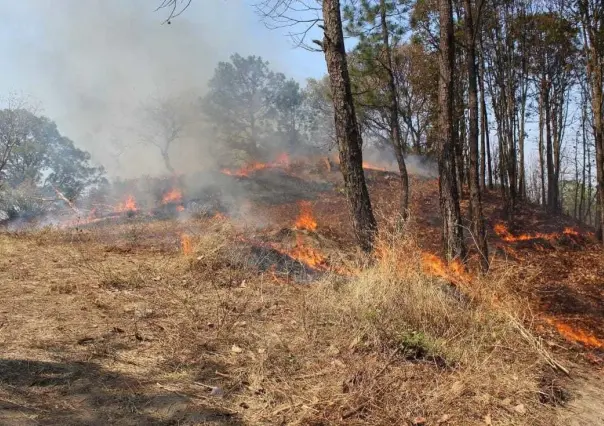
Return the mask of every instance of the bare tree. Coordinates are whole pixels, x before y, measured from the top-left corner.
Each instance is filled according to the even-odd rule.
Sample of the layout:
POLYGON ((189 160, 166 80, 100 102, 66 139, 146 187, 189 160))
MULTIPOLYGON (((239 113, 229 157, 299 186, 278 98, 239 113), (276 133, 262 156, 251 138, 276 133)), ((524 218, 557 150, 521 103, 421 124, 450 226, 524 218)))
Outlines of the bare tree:
POLYGON ((188 122, 188 114, 190 110, 182 97, 172 97, 168 98, 155 98, 142 107, 142 129, 140 132, 140 136, 142 143, 151 145, 157 147, 167 170, 171 173, 175 172, 170 156, 170 150, 174 143, 181 138, 188 122))

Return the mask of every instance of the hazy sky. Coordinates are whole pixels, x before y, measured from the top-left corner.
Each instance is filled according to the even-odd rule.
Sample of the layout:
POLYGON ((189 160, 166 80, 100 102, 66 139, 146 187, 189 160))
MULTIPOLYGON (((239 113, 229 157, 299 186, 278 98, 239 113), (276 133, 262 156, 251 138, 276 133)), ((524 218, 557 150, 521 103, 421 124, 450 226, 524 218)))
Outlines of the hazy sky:
MULTIPOLYGON (((133 134, 124 129, 133 128, 133 111, 151 97, 183 92, 202 92, 218 61, 225 60, 233 53, 260 55, 271 63, 272 68, 301 81, 308 77, 319 77, 325 73, 324 55, 293 48, 291 41, 285 34, 286 30, 268 30, 255 13, 250 0, 194 0, 190 8, 170 25, 162 24, 167 11, 154 11, 160 0, 20 0, 15 2, 0 2, 0 13, 4 22, 0 29, 0 50, 2 69, 0 97, 12 92, 19 92, 32 97, 46 115, 57 122, 60 131, 91 152, 96 160, 102 163, 111 171, 120 167, 110 154, 114 148, 110 142, 115 139, 128 145, 132 143, 133 134)), ((159 157, 154 151, 134 149, 129 155, 140 164, 156 167, 159 157)))

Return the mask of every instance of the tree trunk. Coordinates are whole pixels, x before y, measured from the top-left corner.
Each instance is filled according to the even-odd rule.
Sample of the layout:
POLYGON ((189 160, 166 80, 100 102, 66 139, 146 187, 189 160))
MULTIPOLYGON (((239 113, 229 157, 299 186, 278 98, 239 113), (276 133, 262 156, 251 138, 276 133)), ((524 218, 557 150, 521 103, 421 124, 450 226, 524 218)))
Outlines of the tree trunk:
POLYGON ((585 203, 586 181, 586 157, 587 153, 586 152, 588 148, 587 144, 586 125, 587 114, 585 102, 583 102, 582 113, 582 157, 583 155, 582 164, 582 176, 580 197, 579 208, 579 220, 585 223, 585 203))
MULTIPOLYGON (((481 117, 482 129, 486 144, 485 148, 486 154, 486 164, 488 175, 488 187, 491 191, 493 188, 493 175, 491 157, 490 139, 488 117, 488 113, 486 99, 486 93, 484 81, 485 77, 484 60, 484 49, 482 46, 482 35, 479 34, 482 54, 480 57, 480 63, 479 81, 481 96, 481 110, 482 112, 481 117)), ((485 161, 483 157, 483 162, 485 161)))
POLYGON ((526 110, 527 94, 525 89, 523 89, 522 97, 521 101, 520 114, 518 147, 519 151, 519 159, 518 188, 519 192, 518 194, 521 199, 526 199, 526 188, 525 165, 525 155, 524 151, 525 133, 525 122, 526 110))
POLYGON ((488 248, 485 230, 480 187, 479 183, 478 142, 478 96, 476 66, 476 54, 471 0, 464 0, 465 16, 465 37, 467 50, 466 55, 466 61, 468 80, 469 133, 468 131, 469 159, 470 166, 469 171, 470 209, 472 221, 472 229, 477 246, 481 256, 481 269, 486 272, 489 268, 488 255, 488 248))
POLYGON ((555 177, 553 157, 553 148, 551 122, 551 107, 549 97, 549 88, 546 81, 546 86, 544 92, 544 98, 543 98, 545 114, 546 144, 547 183, 547 210, 552 213, 556 211, 555 198, 555 177))
POLYGON ((540 172, 541 194, 541 203, 544 207, 547 205, 546 200, 545 169, 544 158, 544 144, 543 133, 544 121, 543 112, 544 87, 544 83, 542 82, 540 91, 539 102, 539 137, 538 141, 539 159, 540 172))
POLYGON ((408 176, 404 156, 404 150, 398 113, 399 109, 395 79, 393 68, 391 50, 389 42, 389 36, 386 12, 386 5, 385 0, 380 0, 380 11, 382 34, 384 48, 384 52, 386 59, 388 78, 389 114, 389 126, 391 142, 393 146, 399 169, 401 180, 401 215, 404 221, 408 218, 409 187, 408 176))
POLYGON ((377 228, 377 224, 373 213, 362 166, 362 141, 357 122, 351 89, 343 34, 339 0, 323 0, 324 38, 322 44, 325 56, 329 77, 334 109, 335 132, 339 150, 340 166, 343 176, 347 198, 352 215, 353 228, 358 244, 362 250, 368 252, 372 250, 377 228))
POLYGON ((596 52, 597 47, 592 45, 591 50, 591 57, 588 61, 588 74, 591 78, 593 121, 594 121, 593 128, 595 138, 595 142, 597 191, 596 227, 599 240, 604 243, 604 123, 602 107, 604 99, 603 90, 603 77, 602 73, 603 61, 601 56, 604 52, 596 52))
POLYGON ((169 155, 169 146, 164 149, 161 149, 161 155, 167 170, 172 174, 174 174, 175 170, 171 164, 171 161, 169 155))
POLYGON ((457 188, 454 156, 453 111, 453 92, 454 49, 452 10, 452 0, 439 0, 440 26, 440 50, 439 63, 440 67, 439 84, 439 133, 438 137, 439 185, 440 204, 443 221, 443 243, 445 257, 449 260, 456 258, 465 259, 466 251, 463 237, 463 233, 457 188))

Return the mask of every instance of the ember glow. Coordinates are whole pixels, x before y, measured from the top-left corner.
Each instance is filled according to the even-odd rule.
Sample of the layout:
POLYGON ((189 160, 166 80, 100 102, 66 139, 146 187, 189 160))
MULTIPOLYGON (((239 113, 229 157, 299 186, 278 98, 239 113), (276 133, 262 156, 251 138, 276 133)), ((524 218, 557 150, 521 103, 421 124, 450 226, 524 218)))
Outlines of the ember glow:
POLYGON ((547 318, 546 321, 552 325, 556 327, 557 331, 565 338, 570 341, 580 343, 588 347, 600 349, 604 348, 604 342, 588 332, 585 331, 578 328, 575 328, 567 324, 552 318, 547 318))
POLYGON ((296 220, 294 225, 297 229, 313 231, 317 229, 317 223, 313 216, 312 211, 311 205, 309 201, 301 201, 299 204, 300 213, 296 220))
POLYGON ((179 189, 175 188, 164 194, 162 201, 162 204, 174 203, 178 203, 182 201, 182 193, 179 189))
POLYGON ((125 201, 126 202, 120 203, 114 208, 115 213, 116 212, 120 212, 137 211, 137 207, 135 198, 131 195, 129 195, 125 201))
POLYGON ((562 233, 542 233, 526 234, 522 234, 515 236, 511 233, 503 223, 499 223, 494 226, 494 230, 497 235, 503 240, 507 242, 527 241, 537 239, 541 239, 552 240, 558 238, 562 235, 571 236, 580 236, 579 232, 567 226, 562 233))

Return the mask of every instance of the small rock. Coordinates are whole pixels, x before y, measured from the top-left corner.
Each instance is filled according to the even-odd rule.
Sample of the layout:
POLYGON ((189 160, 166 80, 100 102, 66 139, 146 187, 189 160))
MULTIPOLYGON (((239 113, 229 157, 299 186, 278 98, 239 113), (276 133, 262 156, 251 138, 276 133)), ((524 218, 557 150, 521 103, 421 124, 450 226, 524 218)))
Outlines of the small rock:
POLYGON ((425 426, 426 424, 426 419, 422 417, 417 417, 412 420, 412 424, 415 426, 425 426))
POLYGON ((207 326, 209 328, 214 328, 215 326, 215 324, 213 323, 208 323, 207 326))
POLYGON ((487 414, 484 419, 485 424, 490 426, 492 425, 492 421, 491 416, 490 414, 487 414))
POLYGON ((153 281, 159 281, 163 278, 160 276, 156 276, 158 277, 155 277, 154 276, 153 281))
POLYGON ((260 354, 264 354, 266 351, 266 349, 262 348, 258 348, 257 352, 260 354))
POLYGON ((513 410, 522 415, 526 414, 527 411, 524 405, 522 404, 517 404, 519 405, 514 406, 513 410))
POLYGON ((507 406, 511 405, 512 400, 510 399, 512 398, 506 398, 502 400, 502 405, 507 406))
POLYGON ((244 409, 248 409, 249 407, 249 405, 247 403, 243 402, 239 404, 240 407, 244 409))
POLYGON ((234 323, 234 326, 239 327, 244 327, 248 324, 247 323, 246 321, 238 321, 234 323))
POLYGON ((236 345, 233 345, 231 348, 231 352, 236 353, 242 353, 243 351, 244 350, 240 347, 236 345))

